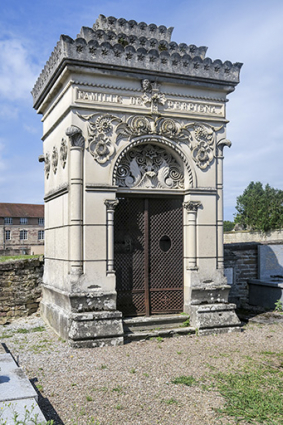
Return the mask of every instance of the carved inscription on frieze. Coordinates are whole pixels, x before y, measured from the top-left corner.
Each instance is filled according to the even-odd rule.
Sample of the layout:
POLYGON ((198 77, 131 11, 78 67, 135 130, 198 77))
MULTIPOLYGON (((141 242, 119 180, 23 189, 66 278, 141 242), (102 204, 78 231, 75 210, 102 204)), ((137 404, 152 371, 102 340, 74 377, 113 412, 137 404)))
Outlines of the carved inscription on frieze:
POLYGON ((97 104, 102 104, 106 105, 108 104, 125 106, 143 109, 153 113, 162 112, 185 112, 194 115, 213 116, 224 117, 224 108, 221 103, 200 101, 184 100, 178 100, 160 95, 159 93, 151 95, 145 94, 140 96, 122 95, 118 95, 111 93, 106 93, 89 90, 83 90, 77 89, 75 100, 78 103, 85 103, 94 105, 97 104))

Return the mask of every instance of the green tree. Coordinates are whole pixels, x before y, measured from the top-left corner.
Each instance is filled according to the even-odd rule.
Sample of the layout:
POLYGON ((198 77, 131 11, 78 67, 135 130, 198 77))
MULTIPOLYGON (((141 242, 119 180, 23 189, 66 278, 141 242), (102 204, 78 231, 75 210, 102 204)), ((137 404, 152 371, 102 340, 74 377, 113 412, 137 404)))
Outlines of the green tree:
POLYGON ((251 182, 245 190, 242 195, 237 198, 236 210, 238 211, 235 218, 235 223, 243 224, 245 228, 265 232, 271 230, 283 228, 283 191, 271 187, 267 184, 264 188, 261 182, 251 182))
POLYGON ((235 225, 235 223, 227 220, 224 220, 223 224, 223 228, 224 232, 228 232, 233 230, 235 225))

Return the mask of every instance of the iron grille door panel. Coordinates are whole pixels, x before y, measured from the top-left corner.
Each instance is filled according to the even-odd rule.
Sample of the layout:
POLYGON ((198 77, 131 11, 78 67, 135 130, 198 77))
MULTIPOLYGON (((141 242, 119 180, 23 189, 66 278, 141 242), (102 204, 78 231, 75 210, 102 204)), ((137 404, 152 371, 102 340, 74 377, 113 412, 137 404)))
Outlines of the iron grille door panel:
POLYGON ((160 313, 181 312, 183 308, 183 242, 182 235, 183 231, 182 198, 157 199, 150 199, 150 207, 149 211, 150 215, 150 256, 150 299, 151 313, 160 313), (162 242, 166 242, 165 247, 162 242))
POLYGON ((114 248, 116 276, 117 304, 117 309, 123 312, 124 315, 130 316, 145 314, 144 282, 145 278, 144 271, 144 200, 140 198, 119 198, 119 203, 116 208, 115 213, 114 248))
POLYGON ((128 198, 119 198, 119 203, 115 211, 115 259, 117 302, 117 309, 123 312, 124 316, 129 316, 159 313, 168 313, 179 312, 183 310, 183 250, 182 235, 183 231, 182 214, 182 198, 128 198), (146 234, 149 234, 149 247, 146 239, 146 234), (146 291, 147 281, 149 285, 149 292, 146 291), (144 250, 148 245, 148 255, 144 250), (148 269, 148 276, 144 275, 148 269))

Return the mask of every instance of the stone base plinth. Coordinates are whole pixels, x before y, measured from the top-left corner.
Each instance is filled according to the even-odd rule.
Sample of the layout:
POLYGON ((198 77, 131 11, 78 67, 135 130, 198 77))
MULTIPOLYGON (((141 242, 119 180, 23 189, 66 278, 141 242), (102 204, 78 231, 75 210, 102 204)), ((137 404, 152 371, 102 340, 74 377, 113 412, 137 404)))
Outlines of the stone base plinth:
POLYGON ((123 344, 123 332, 122 313, 112 308, 116 304, 112 302, 113 294, 76 294, 59 291, 46 286, 43 289, 43 298, 41 302, 41 315, 43 319, 59 336, 68 341, 71 346, 76 347, 95 347, 109 345, 115 346, 123 344), (104 306, 105 310, 100 309, 104 306), (107 304, 108 310, 105 309, 107 304))
POLYGON ((214 304, 191 305, 189 309, 190 319, 190 325, 194 327, 198 330, 198 333, 203 335, 207 334, 220 333, 226 333, 234 331, 240 331, 240 325, 241 323, 235 312, 236 305, 232 304, 218 303, 220 304, 214 304))
POLYGON ((229 285, 221 285, 221 286, 199 287, 192 287, 191 292, 191 305, 197 305, 205 303, 209 304, 220 303, 228 303, 228 298, 230 289, 231 289, 229 285))

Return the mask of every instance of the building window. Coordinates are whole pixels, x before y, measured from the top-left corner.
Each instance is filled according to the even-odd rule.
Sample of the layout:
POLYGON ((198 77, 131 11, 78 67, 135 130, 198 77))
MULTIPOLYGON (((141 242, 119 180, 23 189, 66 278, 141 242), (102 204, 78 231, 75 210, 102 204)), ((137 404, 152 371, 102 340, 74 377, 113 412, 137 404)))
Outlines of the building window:
POLYGON ((12 224, 13 220, 12 217, 5 217, 4 220, 4 224, 12 224))
POLYGON ((28 232, 25 230, 21 230, 20 233, 20 240, 27 240, 28 238, 28 232))
POLYGON ((38 240, 44 240, 44 230, 40 230, 39 232, 38 230, 38 240))
POLYGON ((11 238, 11 234, 10 230, 6 230, 5 233, 5 240, 10 240, 11 238))
POLYGON ((27 224, 28 222, 28 218, 20 218, 20 224, 27 224))
POLYGON ((40 225, 44 225, 44 218, 38 218, 38 224, 40 225))

